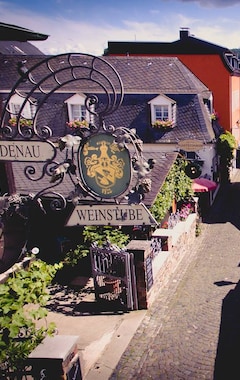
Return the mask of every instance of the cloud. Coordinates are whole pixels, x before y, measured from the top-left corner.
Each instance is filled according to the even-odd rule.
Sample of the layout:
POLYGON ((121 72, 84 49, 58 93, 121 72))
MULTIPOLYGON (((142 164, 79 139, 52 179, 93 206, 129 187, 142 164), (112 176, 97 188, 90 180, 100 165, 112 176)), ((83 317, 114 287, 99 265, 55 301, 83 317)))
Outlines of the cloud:
MULTIPOLYGON (((35 31, 49 35, 48 39, 44 41, 35 41, 31 42, 44 53, 53 55, 58 54, 72 52, 86 53, 96 55, 102 55, 107 47, 109 41, 134 41, 138 40, 151 41, 153 40, 158 41, 170 41, 176 39, 175 31, 172 30, 170 34, 168 29, 162 24, 161 26, 152 22, 138 22, 125 19, 118 25, 114 23, 114 25, 103 21, 101 23, 81 22, 69 19, 66 17, 51 18, 41 16, 24 11, 20 14, 11 17, 11 23, 31 29, 35 31), (21 18, 21 24, 18 23, 21 18)), ((9 22, 5 20, 1 17, 2 22, 9 22)))
POLYGON ((46 54, 58 54, 68 52, 87 52, 91 54, 102 53, 105 46, 102 45, 105 38, 104 33, 104 28, 94 26, 90 24, 76 21, 63 17, 57 17, 40 15, 26 9, 16 8, 14 12, 12 10, 10 5, 0 1, 0 18, 1 22, 9 23, 30 29, 37 32, 49 35, 48 39, 44 41, 29 41, 46 54))
MULTIPOLYGON (((230 48, 239 47, 240 43, 238 18, 230 17, 224 11, 224 18, 218 12, 214 12, 214 24, 212 21, 212 17, 211 13, 204 12, 204 18, 201 17, 198 11, 190 14, 182 11, 181 6, 178 10, 169 8, 167 12, 161 12, 161 21, 159 24, 159 17, 153 15, 158 12, 156 8, 149 9, 151 17, 149 23, 146 16, 145 21, 138 21, 138 19, 129 15, 125 15, 125 19, 106 19, 106 22, 102 16, 97 19, 88 18, 81 18, 85 21, 70 19, 66 13, 59 16, 47 15, 46 16, 23 8, 17 8, 8 3, 0 1, 0 21, 13 24, 31 29, 37 32, 50 35, 47 40, 39 42, 33 41, 32 43, 40 49, 43 53, 52 55, 71 52, 86 53, 96 55, 102 55, 107 47, 109 41, 146 41, 171 42, 179 39, 179 31, 180 27, 185 26, 190 28, 190 33, 201 39, 223 46, 230 48)), ((210 1, 204 0, 196 0, 202 3, 214 4, 214 0, 210 1)), ((193 0, 179 0, 178 5, 182 2, 193 2, 193 0)), ((223 2, 215 0, 215 3, 221 4, 223 2)))
POLYGON ((219 8, 228 7, 238 4, 240 4, 240 0, 179 0, 183 2, 187 2, 191 3, 196 2, 200 4, 201 6, 210 8, 219 7, 219 8))

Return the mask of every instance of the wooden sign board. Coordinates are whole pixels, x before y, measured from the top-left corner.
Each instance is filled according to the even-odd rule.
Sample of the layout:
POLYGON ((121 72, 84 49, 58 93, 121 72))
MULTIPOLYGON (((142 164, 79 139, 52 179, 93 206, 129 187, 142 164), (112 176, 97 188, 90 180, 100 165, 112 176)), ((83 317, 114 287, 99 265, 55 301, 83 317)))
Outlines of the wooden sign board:
POLYGON ((202 141, 201 140, 193 139, 185 139, 187 140, 183 140, 179 141, 178 146, 181 149, 187 152, 194 152, 198 151, 202 149, 204 145, 202 141))
POLYGON ((84 226, 95 225, 127 226, 138 225, 157 225, 158 223, 143 203, 134 205, 123 204, 119 205, 115 204, 103 205, 77 205, 73 211, 66 224, 66 226, 75 226, 80 225, 84 226))
POLYGON ((53 145, 49 142, 41 141, 18 141, 0 141, 0 161, 8 161, 31 162, 45 162, 46 160, 53 159, 55 154, 55 149, 53 145))

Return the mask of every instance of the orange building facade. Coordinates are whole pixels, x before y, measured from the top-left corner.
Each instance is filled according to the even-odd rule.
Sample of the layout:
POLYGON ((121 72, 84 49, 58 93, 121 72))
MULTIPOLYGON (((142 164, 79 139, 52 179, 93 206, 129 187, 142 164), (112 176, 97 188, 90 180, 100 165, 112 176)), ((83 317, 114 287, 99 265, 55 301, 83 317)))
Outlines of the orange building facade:
POLYGON ((224 129, 232 132, 240 145, 240 61, 231 50, 196 38, 191 36, 187 28, 183 28, 180 32, 180 39, 171 43, 145 42, 109 42, 108 47, 105 51, 104 55, 124 55, 165 56, 173 56, 179 58, 209 89, 213 94, 213 108, 219 118, 219 122, 224 129))

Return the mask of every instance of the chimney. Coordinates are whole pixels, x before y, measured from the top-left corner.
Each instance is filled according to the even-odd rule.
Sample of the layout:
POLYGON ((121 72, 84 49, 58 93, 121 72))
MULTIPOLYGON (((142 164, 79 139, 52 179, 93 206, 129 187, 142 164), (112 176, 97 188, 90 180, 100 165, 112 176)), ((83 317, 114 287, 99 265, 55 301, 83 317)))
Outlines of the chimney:
POLYGON ((189 28, 185 27, 182 27, 180 30, 180 40, 183 40, 189 37, 190 33, 189 32, 189 28))

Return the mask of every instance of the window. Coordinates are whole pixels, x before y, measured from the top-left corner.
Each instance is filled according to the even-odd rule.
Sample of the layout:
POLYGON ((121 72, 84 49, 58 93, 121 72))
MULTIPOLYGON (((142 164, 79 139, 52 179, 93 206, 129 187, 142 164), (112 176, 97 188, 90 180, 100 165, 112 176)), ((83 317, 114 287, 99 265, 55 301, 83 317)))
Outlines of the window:
POLYGON ((166 105, 158 105, 160 106, 156 105, 158 106, 154 106, 155 112, 155 120, 163 120, 165 121, 170 119, 169 116, 169 107, 166 105))
POLYGON ((212 94, 207 98, 203 98, 203 102, 207 110, 210 115, 213 113, 214 113, 213 104, 213 98, 212 94))
POLYGON ((176 122, 176 102, 172 99, 171 99, 164 95, 160 95, 149 101, 151 113, 151 124, 159 120, 166 121, 172 121, 173 124, 177 123, 176 122))
POLYGON ((81 121, 85 120, 92 123, 93 121, 92 119, 93 117, 86 108, 85 103, 85 95, 81 94, 75 94, 65 101, 67 105, 68 109, 68 115, 69 121, 79 120, 81 121))
POLYGON ((227 53, 225 53, 225 57, 227 62, 231 67, 233 69, 238 69, 239 67, 239 58, 233 54, 227 53))
POLYGON ((81 120, 81 121, 86 119, 86 107, 82 105, 75 104, 71 104, 70 106, 71 108, 71 112, 70 112, 72 116, 71 119, 74 120, 81 120))
POLYGON ((22 110, 21 109, 22 105, 25 100, 26 99, 17 94, 16 94, 11 97, 9 104, 10 108, 10 112, 11 118, 16 118, 18 115, 20 111, 21 110, 21 115, 22 118, 29 119, 33 119, 35 115, 37 106, 36 101, 32 99, 28 100, 24 106, 22 110))

